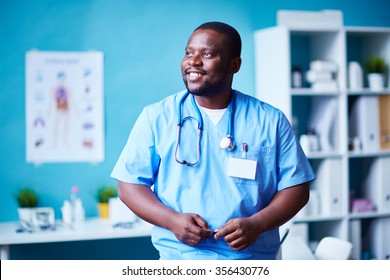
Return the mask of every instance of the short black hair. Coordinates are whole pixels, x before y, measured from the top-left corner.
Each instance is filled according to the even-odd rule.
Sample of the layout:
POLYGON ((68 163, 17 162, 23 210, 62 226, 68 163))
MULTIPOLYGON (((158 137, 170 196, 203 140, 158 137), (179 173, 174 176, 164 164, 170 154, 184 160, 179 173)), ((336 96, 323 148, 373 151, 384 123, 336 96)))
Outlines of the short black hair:
POLYGON ((229 25, 225 23, 213 21, 214 22, 207 22, 202 24, 195 29, 194 32, 198 30, 212 30, 221 34, 225 35, 228 45, 230 48, 229 53, 231 54, 231 58, 233 58, 240 57, 241 53, 242 44, 240 35, 236 29, 229 25))

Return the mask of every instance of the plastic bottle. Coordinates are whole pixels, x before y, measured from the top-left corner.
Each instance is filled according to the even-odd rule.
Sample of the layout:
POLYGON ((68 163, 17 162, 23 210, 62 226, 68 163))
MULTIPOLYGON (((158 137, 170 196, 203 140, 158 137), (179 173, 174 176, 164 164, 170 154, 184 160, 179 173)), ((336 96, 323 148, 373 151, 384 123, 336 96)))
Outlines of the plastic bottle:
POLYGON ((292 87, 295 88, 301 88, 303 83, 302 80, 302 72, 300 68, 295 66, 292 69, 292 87))
POLYGON ((75 205, 76 200, 78 199, 78 195, 79 189, 77 186, 72 186, 71 191, 70 201, 72 205, 73 208, 75 205))
POLYGON ((68 225, 72 224, 73 221, 72 208, 71 204, 69 200, 65 200, 62 207, 61 206, 62 219, 63 223, 68 225))
POLYGON ((314 130, 309 130, 307 134, 309 138, 309 147, 310 151, 315 152, 320 150, 319 144, 319 140, 318 136, 314 130))
POLYGON ((300 136, 300 144, 305 154, 308 155, 310 152, 310 147, 309 136, 305 134, 304 134, 300 136))
POLYGON ((363 71, 359 63, 355 61, 351 61, 349 64, 348 68, 349 82, 349 89, 352 90, 358 91, 363 89, 363 71))
POLYGON ((82 203, 82 202, 78 197, 77 200, 75 202, 74 210, 74 214, 73 219, 75 224, 80 224, 84 222, 85 218, 85 214, 84 209, 82 203))
POLYGON ((81 199, 78 197, 79 189, 77 186, 73 186, 71 189, 71 196, 70 200, 72 211, 72 222, 75 224, 79 224, 85 221, 85 215, 81 199))

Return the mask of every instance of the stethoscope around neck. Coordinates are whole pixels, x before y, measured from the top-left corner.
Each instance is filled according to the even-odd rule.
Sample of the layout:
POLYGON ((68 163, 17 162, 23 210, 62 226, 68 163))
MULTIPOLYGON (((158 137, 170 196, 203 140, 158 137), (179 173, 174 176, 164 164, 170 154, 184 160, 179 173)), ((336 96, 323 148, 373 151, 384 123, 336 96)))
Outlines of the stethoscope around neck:
MULTIPOLYGON (((178 116, 178 120, 177 122, 178 128, 176 145, 174 155, 177 162, 181 164, 189 166, 193 166, 197 164, 200 160, 201 149, 200 145, 203 128, 203 119, 200 111, 196 103, 194 95, 192 95, 191 101, 196 112, 198 125, 197 155, 197 158, 195 162, 190 162, 183 159, 183 160, 178 159, 177 154, 180 145, 181 133, 181 129, 183 126, 185 121, 189 119, 193 119, 195 117, 189 116, 182 118, 182 110, 183 104, 186 99, 190 93, 187 91, 181 98, 178 104, 178 110, 177 108, 178 116)), ((234 150, 236 146, 233 140, 233 129, 234 115, 235 95, 236 94, 232 93, 231 101, 227 109, 229 110, 229 115, 228 132, 227 136, 223 137, 220 142, 220 148, 224 150, 230 151, 234 150)))

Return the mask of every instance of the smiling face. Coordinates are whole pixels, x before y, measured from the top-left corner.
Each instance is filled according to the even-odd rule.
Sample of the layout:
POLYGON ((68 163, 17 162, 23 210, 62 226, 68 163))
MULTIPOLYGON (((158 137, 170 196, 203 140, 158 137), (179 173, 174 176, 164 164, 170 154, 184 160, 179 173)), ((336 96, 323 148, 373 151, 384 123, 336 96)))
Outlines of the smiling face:
POLYGON ((182 77, 188 91, 197 96, 214 97, 222 94, 226 94, 230 97, 233 74, 239 70, 241 62, 241 58, 232 58, 229 52, 229 47, 226 43, 226 36, 215 31, 206 29, 199 29, 194 32, 189 39, 185 50, 185 54, 181 63, 182 77))

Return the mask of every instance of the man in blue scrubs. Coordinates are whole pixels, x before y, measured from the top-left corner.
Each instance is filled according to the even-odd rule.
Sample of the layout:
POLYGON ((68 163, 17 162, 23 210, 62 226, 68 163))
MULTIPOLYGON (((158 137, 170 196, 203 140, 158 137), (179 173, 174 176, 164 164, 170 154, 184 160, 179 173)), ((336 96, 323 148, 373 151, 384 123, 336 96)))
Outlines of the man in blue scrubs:
POLYGON ((181 65, 186 90, 170 96, 159 102, 145 107, 134 126, 111 175, 118 180, 120 199, 138 216, 155 225, 152 232, 152 242, 159 252, 161 259, 276 259, 280 244, 278 227, 293 217, 309 200, 309 182, 315 179, 315 175, 298 142, 286 118, 281 111, 255 98, 232 89, 233 75, 239 71, 241 64, 241 39, 237 31, 229 25, 218 22, 208 22, 198 27, 189 38, 181 65), (182 125, 178 135, 178 122, 182 125))

